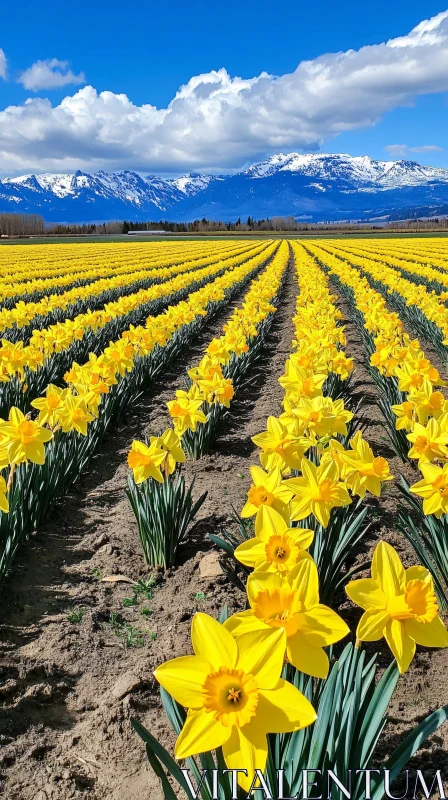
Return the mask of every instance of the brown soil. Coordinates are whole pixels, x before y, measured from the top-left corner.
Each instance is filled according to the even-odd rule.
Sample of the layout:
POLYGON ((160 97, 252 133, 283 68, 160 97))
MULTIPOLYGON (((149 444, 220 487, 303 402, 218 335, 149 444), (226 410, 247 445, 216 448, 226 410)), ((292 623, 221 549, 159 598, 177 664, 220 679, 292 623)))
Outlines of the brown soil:
MULTIPOLYGON (((165 746, 172 747, 174 739, 163 711, 151 670, 165 659, 190 652, 190 622, 197 609, 216 615, 225 602, 234 610, 244 606, 244 594, 231 587, 224 576, 203 580, 198 573, 202 556, 214 550, 207 535, 231 525, 232 508, 241 509, 250 481, 249 466, 257 461, 251 437, 264 428, 268 414, 278 414, 283 393, 277 381, 291 347, 295 284, 289 274, 283 300, 252 383, 234 405, 211 455, 186 465, 186 476, 196 478, 195 493, 210 492, 186 545, 180 550, 178 566, 158 575, 152 599, 141 598, 135 607, 123 602, 133 594, 130 584, 101 582, 100 577, 123 574, 135 580, 148 577, 141 553, 136 524, 124 493, 127 479, 126 455, 133 439, 163 428, 167 420, 164 404, 183 383, 185 369, 196 363, 209 339, 218 332, 229 310, 215 320, 188 355, 163 376, 151 394, 143 396, 124 425, 111 433, 75 491, 60 504, 46 525, 22 549, 3 591, 4 604, 1 615, 0 772, 4 796, 11 800, 69 800, 87 797, 97 800, 163 799, 158 781, 147 764, 144 746, 130 725, 130 716, 136 716, 165 746), (137 632, 127 648, 117 632, 114 612, 137 632), (81 622, 67 615, 78 608, 84 611, 81 622)), ((447 698, 446 675, 448 651, 420 651, 410 672, 401 679, 392 706, 385 747, 389 750, 406 731, 447 698)), ((348 323, 348 352, 356 357, 357 392, 365 396, 366 435, 378 453, 392 457, 375 399, 376 390, 362 365, 362 354, 355 328, 348 323)), ((370 498, 373 527, 362 553, 354 554, 364 563, 381 535, 398 547, 407 566, 416 560, 403 537, 393 529, 398 492, 389 486, 380 504, 370 498)), ((419 762, 440 767, 442 747, 446 761, 447 731, 443 729, 426 748, 419 762)), ((341 598, 341 612, 354 630, 360 612, 341 598)), ((382 668, 391 662, 390 652, 381 645, 379 660, 382 668)), ((400 460, 391 458, 394 473, 404 470, 400 460)))

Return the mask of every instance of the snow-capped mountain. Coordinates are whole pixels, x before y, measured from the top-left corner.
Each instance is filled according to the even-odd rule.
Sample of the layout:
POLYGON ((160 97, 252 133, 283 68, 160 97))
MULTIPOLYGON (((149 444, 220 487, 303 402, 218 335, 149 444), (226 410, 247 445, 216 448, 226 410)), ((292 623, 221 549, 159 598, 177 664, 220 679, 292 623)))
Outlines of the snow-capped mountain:
POLYGON ((286 155, 280 153, 252 166, 243 173, 253 178, 269 177, 279 172, 289 172, 296 173, 313 178, 343 181, 356 185, 360 188, 364 184, 387 189, 404 186, 425 185, 429 182, 436 180, 448 183, 448 171, 441 168, 424 167, 413 161, 402 160, 398 161, 376 161, 367 156, 354 157, 344 154, 339 155, 290 153, 286 155))
POLYGON ((220 176, 206 175, 202 175, 198 173, 189 173, 189 174, 170 180, 169 182, 181 191, 185 196, 194 196, 200 191, 207 188, 210 183, 214 181, 221 181, 226 179, 220 176))
POLYGON ((114 219, 155 220, 166 218, 176 221, 187 221, 200 217, 229 220, 250 216, 263 217, 278 215, 291 215, 303 221, 396 219, 445 213, 448 202, 448 170, 424 166, 412 161, 376 161, 367 156, 357 157, 346 155, 279 153, 236 174, 216 176, 193 173, 171 179, 125 171, 113 173, 37 174, 6 178, 0 181, 0 212, 11 211, 42 214, 47 221, 84 222, 114 219))

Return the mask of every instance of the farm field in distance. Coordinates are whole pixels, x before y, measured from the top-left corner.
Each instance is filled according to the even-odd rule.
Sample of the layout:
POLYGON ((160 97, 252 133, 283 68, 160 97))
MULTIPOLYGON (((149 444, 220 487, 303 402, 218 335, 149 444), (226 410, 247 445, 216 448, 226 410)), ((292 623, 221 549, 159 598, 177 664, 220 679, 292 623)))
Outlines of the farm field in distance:
MULTIPOLYGON (((9 800, 129 800, 136 797, 171 800, 190 796, 177 763, 188 767, 195 782, 203 769, 245 767, 249 773, 239 779, 239 799, 248 796, 257 768, 273 791, 277 769, 284 770, 284 796, 302 796, 301 769, 322 769, 390 768, 395 796, 404 795, 403 770, 421 769, 431 784, 435 770, 447 771, 448 624, 448 239, 441 235, 283 236, 118 237, 56 241, 3 241, 0 250, 0 729, 0 792, 9 800)), ((228 774, 219 790, 219 800, 233 796, 228 774)), ((372 777, 372 800, 384 797, 380 780, 372 777)), ((213 799, 211 777, 201 787, 202 800, 213 799)), ((355 783, 352 798, 364 798, 362 784, 355 783)))

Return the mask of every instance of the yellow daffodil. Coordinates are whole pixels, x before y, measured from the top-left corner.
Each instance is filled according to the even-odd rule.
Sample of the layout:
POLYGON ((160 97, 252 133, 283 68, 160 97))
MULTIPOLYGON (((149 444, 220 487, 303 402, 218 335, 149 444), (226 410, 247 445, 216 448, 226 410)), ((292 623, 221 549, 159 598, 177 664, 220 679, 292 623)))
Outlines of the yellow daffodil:
POLYGON ((318 437, 330 435, 334 436, 338 434, 347 435, 347 424, 353 417, 353 413, 345 409, 343 400, 338 400, 334 401, 329 397, 318 396, 310 400, 306 398, 302 398, 296 408, 291 410, 291 415, 297 417, 305 425, 309 432, 314 434, 318 437))
POLYGON ((256 515, 255 530, 257 536, 263 525, 264 516, 272 516, 274 519, 278 513, 286 522, 289 522, 289 512, 287 501, 290 495, 282 486, 280 469, 276 467, 268 473, 258 466, 251 466, 250 471, 253 482, 247 494, 247 500, 241 512, 242 519, 256 515))
POLYGON ((299 670, 315 677, 324 678, 328 675, 329 663, 328 657, 323 648, 340 640, 350 632, 345 622, 332 609, 319 603, 318 575, 316 566, 311 557, 303 558, 286 576, 256 571, 249 576, 247 584, 247 592, 250 609, 236 614, 228 619, 224 626, 237 638, 253 631, 261 631, 269 628, 285 630, 284 651, 289 662, 299 670))
POLYGON ((283 573, 291 571, 306 554, 306 550, 312 542, 314 537, 314 531, 304 528, 289 528, 280 514, 274 515, 264 514, 263 523, 256 537, 251 538, 237 547, 234 552, 235 557, 243 564, 257 571, 270 572, 279 572, 283 573))
POLYGON ((47 424, 52 428, 59 423, 58 410, 64 400, 67 390, 58 387, 50 383, 46 389, 45 396, 36 399, 31 402, 31 406, 39 410, 38 421, 41 426, 47 424))
POLYGON ((401 430, 412 431, 415 423, 415 407, 413 402, 409 399, 400 404, 391 405, 391 409, 397 418, 395 426, 397 430, 401 430))
POLYGON ((173 474, 178 463, 184 463, 186 459, 185 454, 181 446, 180 440, 176 433, 171 429, 167 429, 160 437, 150 437, 150 444, 156 444, 165 454, 165 459, 160 464, 160 469, 164 471, 167 475, 173 474))
POLYGON ((439 458, 448 458, 448 433, 442 431, 440 423, 432 417, 425 427, 419 423, 415 423, 413 430, 407 436, 408 440, 414 444, 408 454, 410 458, 418 459, 419 466, 439 458))
POLYGON ((371 448, 362 436, 362 432, 358 431, 350 442, 351 450, 346 451, 340 458, 347 467, 344 476, 345 483, 353 494, 364 498, 366 490, 378 497, 381 495, 381 486, 383 482, 393 480, 387 460, 381 456, 375 457, 371 448))
POLYGON ((289 431, 287 427, 276 417, 270 416, 267 422, 267 430, 253 437, 252 440, 255 445, 261 449, 260 460, 264 468, 269 471, 278 466, 283 471, 293 469, 300 469, 301 460, 304 454, 311 445, 311 441, 305 437, 297 436, 289 431))
POLYGON ((279 378, 279 383, 288 395, 293 394, 299 397, 303 396, 311 399, 318 396, 322 395, 322 388, 327 376, 326 374, 309 374, 309 371, 297 365, 292 359, 288 359, 285 366, 285 374, 279 378))
POLYGON ((9 413, 8 421, 0 420, 0 438, 2 446, 7 449, 10 464, 18 464, 29 461, 42 465, 45 461, 45 452, 44 443, 50 441, 53 437, 52 433, 37 422, 29 419, 18 408, 12 407, 9 413))
POLYGON ((419 424, 425 425, 431 416, 438 420, 446 411, 447 402, 441 391, 434 391, 431 382, 425 378, 420 389, 411 393, 408 399, 414 404, 419 424))
POLYGON ((428 463, 422 463, 420 468, 424 478, 410 487, 410 492, 415 494, 423 498, 423 511, 425 515, 433 514, 438 518, 448 513, 448 462, 442 467, 437 465, 428 463))
POLYGON ((364 610, 357 631, 358 641, 376 641, 384 637, 397 661, 400 673, 404 673, 408 668, 415 652, 416 644, 428 647, 448 647, 448 632, 439 616, 432 576, 427 569, 421 566, 411 567, 405 570, 395 549, 382 540, 376 547, 373 558, 371 572, 372 577, 353 581, 347 585, 346 591, 350 599, 364 610))
POLYGON ((234 390, 231 378, 224 378, 215 372, 212 378, 200 379, 196 382, 206 398, 208 403, 213 404, 218 403, 228 408, 230 407, 230 402, 234 395, 234 390))
POLYGON ((142 442, 135 440, 132 442, 131 449, 128 455, 128 466, 132 469, 135 483, 141 483, 145 481, 150 477, 158 482, 163 483, 163 476, 160 467, 165 460, 167 455, 167 451, 159 446, 158 440, 154 439, 149 446, 142 442))
POLYGON ((195 431, 198 423, 205 423, 207 419, 201 407, 205 399, 202 395, 194 399, 186 392, 182 390, 176 390, 176 399, 168 402, 167 405, 170 415, 173 420, 176 433, 180 436, 188 429, 195 431))
POLYGON ((84 398, 79 396, 73 395, 71 391, 67 391, 63 402, 58 409, 58 417, 62 425, 63 432, 67 432, 74 430, 86 436, 89 423, 94 420, 94 416, 88 409, 84 398))
POLYGON ((316 713, 307 699, 291 684, 281 678, 285 635, 284 630, 268 628, 241 636, 236 640, 226 628, 204 613, 194 615, 192 626, 192 642, 195 655, 180 657, 162 664, 154 673, 157 680, 179 703, 188 709, 188 715, 175 747, 175 758, 182 759, 222 747, 223 757, 229 769, 247 769, 247 775, 238 772, 239 783, 245 791, 249 791, 256 769, 264 771, 268 754, 267 734, 292 732, 308 726, 316 720, 316 713))
POLYGON ((289 491, 292 496, 291 505, 291 520, 296 521, 304 519, 311 514, 315 516, 318 521, 324 528, 329 524, 331 508, 349 505, 352 502, 345 484, 339 480, 338 469, 337 465, 332 461, 316 467, 312 462, 304 458, 301 465, 302 476, 295 478, 284 480, 282 484, 285 489, 289 491))

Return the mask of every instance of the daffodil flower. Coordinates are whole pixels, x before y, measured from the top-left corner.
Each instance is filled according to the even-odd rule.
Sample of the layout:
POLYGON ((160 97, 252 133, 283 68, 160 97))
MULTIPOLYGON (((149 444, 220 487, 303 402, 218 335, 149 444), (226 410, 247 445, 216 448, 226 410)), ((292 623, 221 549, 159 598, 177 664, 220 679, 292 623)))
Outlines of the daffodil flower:
POLYGON ((88 424, 94 420, 94 415, 88 409, 84 397, 74 395, 69 389, 64 397, 63 403, 58 407, 58 417, 62 425, 62 430, 66 433, 72 430, 75 430, 82 435, 86 436, 87 432, 88 424))
POLYGON ((412 431, 415 423, 415 416, 416 410, 413 402, 408 399, 402 403, 393 405, 391 407, 392 412, 396 415, 397 419, 395 424, 396 430, 401 430, 412 431))
POLYGON ((52 432, 41 426, 38 422, 28 419, 17 407, 11 407, 8 421, 0 420, 0 437, 2 446, 7 448, 10 464, 18 464, 29 461, 38 464, 45 464, 45 454, 44 443, 50 441, 53 437, 52 432))
POLYGON ((418 459, 419 468, 424 463, 430 462, 437 458, 448 458, 448 433, 442 429, 439 422, 435 419, 431 418, 425 427, 419 423, 415 423, 412 432, 406 435, 408 439, 413 445, 408 454, 410 458, 418 459))
POLYGON ((262 450, 260 458, 263 467, 269 471, 278 466, 283 471, 293 469, 300 469, 301 459, 311 445, 311 441, 305 437, 297 436, 289 431, 287 427, 275 416, 269 416, 267 423, 267 430, 251 438, 253 443, 262 450))
POLYGON ((433 514, 438 518, 448 513, 448 463, 442 467, 434 464, 424 463, 420 468, 424 478, 410 487, 410 492, 423 498, 423 511, 425 515, 433 514))
POLYGON ((128 455, 128 466, 133 470, 134 482, 138 484, 143 482, 150 477, 160 483, 163 483, 163 476, 160 469, 160 465, 166 460, 167 451, 159 446, 157 439, 148 446, 142 442, 135 440, 132 442, 131 449, 128 455))
POLYGON ((378 498, 381 494, 381 483, 393 480, 387 460, 382 457, 375 457, 371 448, 362 436, 362 432, 358 431, 350 442, 351 450, 345 451, 340 457, 347 468, 344 474, 344 479, 348 487, 353 494, 363 498, 367 490, 378 498))
POLYGON ((376 547, 372 562, 371 577, 350 582, 346 588, 347 594, 352 601, 365 610, 358 625, 357 634, 358 641, 376 641, 384 637, 397 661, 400 673, 406 672, 415 653, 416 644, 428 647, 448 647, 448 632, 438 614, 438 608, 431 573, 423 566, 414 566, 405 570, 395 549, 382 540, 376 547))
POLYGON ((200 410, 205 398, 204 396, 193 398, 186 392, 182 390, 176 390, 176 399, 168 402, 167 405, 169 413, 174 422, 176 432, 180 437, 188 428, 195 432, 198 423, 206 423, 207 419, 203 411, 200 410))
POLYGON ((225 626, 236 638, 252 631, 260 631, 271 628, 284 630, 286 635, 284 642, 284 652, 289 662, 299 670, 315 677, 326 678, 329 667, 329 659, 323 648, 340 640, 350 632, 348 626, 333 610, 319 602, 318 572, 315 562, 309 556, 301 560, 286 576, 271 573, 255 572, 249 576, 247 584, 247 593, 250 606, 249 610, 235 614, 226 621, 225 626))
POLYGON ((419 423, 425 425, 430 417, 438 419, 446 412, 447 402, 441 391, 434 391, 431 382, 426 378, 424 378, 421 389, 416 391, 411 392, 408 397, 408 401, 412 401, 416 411, 419 423))
POLYGON ((283 518, 278 514, 274 515, 264 514, 262 526, 257 535, 244 542, 235 549, 234 555, 241 563, 257 571, 286 573, 292 570, 301 559, 307 556, 306 551, 314 539, 314 531, 306 528, 289 528, 283 518))
POLYGON ((347 490, 345 483, 340 481, 338 467, 334 461, 329 461, 317 467, 305 457, 301 463, 302 476, 295 478, 284 480, 281 485, 292 494, 291 507, 291 520, 296 521, 304 519, 311 514, 315 516, 318 521, 323 527, 327 527, 330 519, 330 513, 333 508, 348 505, 352 502, 347 490))
POLYGON ((209 403, 218 403, 228 408, 230 407, 230 402, 234 395, 234 390, 232 380, 229 378, 220 377, 218 373, 214 373, 213 377, 205 379, 200 379, 196 382, 209 403))
POLYGON ((59 421, 57 412, 59 407, 63 403, 67 390, 58 387, 52 384, 49 384, 46 389, 45 396, 36 399, 31 402, 31 406, 39 410, 39 415, 37 421, 42 425, 48 424, 51 428, 57 425, 59 421))
POLYGON ((250 471, 253 482, 248 492, 247 500, 241 512, 241 518, 247 518, 256 515, 255 526, 256 535, 258 534, 262 527, 266 509, 269 509, 268 515, 275 517, 278 513, 284 520, 289 522, 289 509, 287 503, 291 495, 282 485, 280 468, 276 467, 268 473, 258 466, 251 466, 250 471))
POLYGON ((169 428, 159 437, 150 437, 150 444, 156 444, 165 454, 165 460, 159 464, 160 466, 167 475, 171 475, 175 471, 177 463, 184 463, 186 459, 185 454, 181 446, 180 440, 175 431, 169 428))
POLYGON ((265 629, 243 635, 236 640, 225 627, 206 614, 199 613, 194 616, 192 626, 192 642, 195 655, 181 657, 167 662, 156 669, 155 677, 177 702, 188 709, 187 719, 175 745, 175 758, 182 759, 222 747, 223 757, 229 769, 246 769, 248 774, 238 773, 238 780, 244 790, 249 791, 256 769, 264 771, 268 754, 267 734, 292 732, 311 725, 316 719, 316 713, 308 700, 291 684, 281 678, 283 661, 285 634, 283 629, 265 629))

